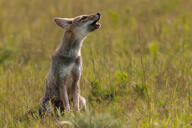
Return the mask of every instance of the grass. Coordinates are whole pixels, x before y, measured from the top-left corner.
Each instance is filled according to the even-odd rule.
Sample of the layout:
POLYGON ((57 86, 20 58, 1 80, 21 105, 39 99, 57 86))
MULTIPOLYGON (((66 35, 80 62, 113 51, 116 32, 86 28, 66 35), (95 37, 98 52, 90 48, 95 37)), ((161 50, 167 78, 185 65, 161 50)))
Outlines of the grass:
POLYGON ((76 128, 97 128, 106 127, 110 128, 114 127, 131 128, 187 128, 192 127, 192 23, 192 1, 188 0, 109 0, 98 0, 91 1, 85 0, 69 0, 59 0, 55 1, 51 0, 44 1, 34 0, 16 0, 9 2, 2 0, 0 2, 0 107, 0 127, 3 128, 55 128, 57 120, 68 120, 74 123, 76 128), (58 28, 53 22, 53 17, 73 17, 82 14, 101 12, 102 16, 101 23, 103 27, 88 36, 83 45, 82 51, 83 63, 83 69, 81 81, 81 94, 86 97, 89 108, 89 112, 82 112, 78 114, 72 113, 58 118, 49 116, 41 120, 32 118, 28 120, 19 121, 18 119, 27 111, 31 108, 35 108, 43 94, 44 88, 44 80, 50 65, 50 57, 60 42, 63 33, 62 29, 58 28), (111 124, 106 122, 112 122, 111 124))

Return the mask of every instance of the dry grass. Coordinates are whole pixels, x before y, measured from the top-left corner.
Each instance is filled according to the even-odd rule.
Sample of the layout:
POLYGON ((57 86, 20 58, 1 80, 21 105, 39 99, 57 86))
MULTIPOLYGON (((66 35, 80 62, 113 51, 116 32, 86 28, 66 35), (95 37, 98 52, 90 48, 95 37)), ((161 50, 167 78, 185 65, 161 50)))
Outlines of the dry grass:
POLYGON ((92 128, 97 128, 104 127, 105 123, 102 124, 100 120, 104 119, 113 122, 113 126, 105 126, 111 128, 117 125, 117 121, 121 120, 119 127, 134 128, 187 128, 191 127, 192 119, 192 24, 192 0, 186 0, 96 0, 92 1, 86 0, 49 0, 45 1, 33 0, 28 1, 24 0, 17 0, 11 1, 1 0, 0 3, 0 128, 7 128, 25 127, 35 128, 39 128, 55 127, 56 120, 69 120, 78 122, 77 126, 84 126, 92 128), (77 15, 84 14, 94 13, 101 12, 102 16, 101 22, 102 28, 91 34, 86 40, 83 45, 82 51, 83 61, 83 70, 81 82, 81 93, 88 101, 91 112, 88 117, 85 112, 75 116, 69 115, 60 118, 50 117, 41 120, 35 119, 26 120, 19 122, 17 119, 23 115, 29 109, 37 106, 40 98, 43 94, 44 86, 44 80, 50 64, 50 56, 59 44, 62 34, 62 29, 58 28, 52 21, 53 17, 73 17, 77 15), (95 119, 96 123, 86 123, 91 118, 95 119), (105 113, 100 115, 95 113, 105 113))

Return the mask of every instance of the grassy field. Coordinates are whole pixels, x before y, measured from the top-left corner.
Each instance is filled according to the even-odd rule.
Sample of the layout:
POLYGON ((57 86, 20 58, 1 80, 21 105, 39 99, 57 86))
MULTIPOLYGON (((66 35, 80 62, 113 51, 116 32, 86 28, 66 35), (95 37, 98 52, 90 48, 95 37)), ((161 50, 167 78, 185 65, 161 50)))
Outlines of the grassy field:
MULTIPOLYGON (((86 0, 48 0, 44 1, 36 0, 11 0, 13 1, 0 0, 0 128, 55 128, 57 120, 70 120, 75 126, 75 128, 188 128, 192 127, 192 0, 86 0), (44 87, 44 81, 50 65, 50 57, 60 42, 63 32, 53 21, 53 17, 72 17, 83 14, 95 13, 99 12, 103 15, 100 22, 102 25, 101 29, 91 33, 85 41, 82 48, 83 66, 83 70, 81 80, 81 95, 86 97, 89 108, 87 112, 75 113, 71 112, 57 118, 52 116, 41 119, 36 119, 32 118, 19 121, 18 119, 31 108, 35 108, 38 104, 39 100, 43 95, 44 87)), ((65 127, 71 127, 66 125, 65 127)))

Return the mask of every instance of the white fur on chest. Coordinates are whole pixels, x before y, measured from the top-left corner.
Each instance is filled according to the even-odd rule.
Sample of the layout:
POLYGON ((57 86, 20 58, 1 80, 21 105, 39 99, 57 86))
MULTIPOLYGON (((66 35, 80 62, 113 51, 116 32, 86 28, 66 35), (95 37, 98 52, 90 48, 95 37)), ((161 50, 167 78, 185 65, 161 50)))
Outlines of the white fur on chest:
POLYGON ((59 72, 60 79, 61 78, 68 77, 72 75, 72 70, 74 66, 74 64, 70 64, 70 65, 65 66, 67 65, 63 65, 59 72))
POLYGON ((73 80, 72 71, 74 70, 74 66, 76 65, 73 64, 71 64, 67 66, 62 66, 62 67, 59 72, 59 75, 61 79, 65 79, 66 80, 64 85, 68 88, 67 89, 69 97, 71 97, 71 93, 70 95, 72 84, 73 84, 73 80))
POLYGON ((77 56, 75 57, 80 56, 81 56, 81 49, 79 48, 77 49, 71 49, 69 52, 69 56, 77 56))

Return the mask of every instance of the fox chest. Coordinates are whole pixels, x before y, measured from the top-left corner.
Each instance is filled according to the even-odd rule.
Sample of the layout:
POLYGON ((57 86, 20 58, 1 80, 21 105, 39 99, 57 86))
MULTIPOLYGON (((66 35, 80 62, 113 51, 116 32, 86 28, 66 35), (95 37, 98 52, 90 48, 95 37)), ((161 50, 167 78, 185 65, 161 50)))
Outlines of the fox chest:
POLYGON ((69 64, 71 65, 65 66, 66 65, 61 66, 59 73, 60 78, 62 79, 66 79, 70 77, 73 77, 73 75, 78 76, 81 74, 81 65, 73 64, 69 64))
POLYGON ((62 68, 61 68, 59 73, 60 79, 66 80, 65 81, 64 85, 67 86, 68 93, 70 93, 72 88, 71 89, 74 79, 74 77, 79 76, 80 78, 81 71, 81 67, 80 65, 72 64, 68 66, 62 66, 62 68))
POLYGON ((74 64, 71 64, 67 66, 63 65, 60 67, 59 73, 59 77, 62 79, 64 79, 66 77, 72 77, 73 67, 74 69, 74 64))

